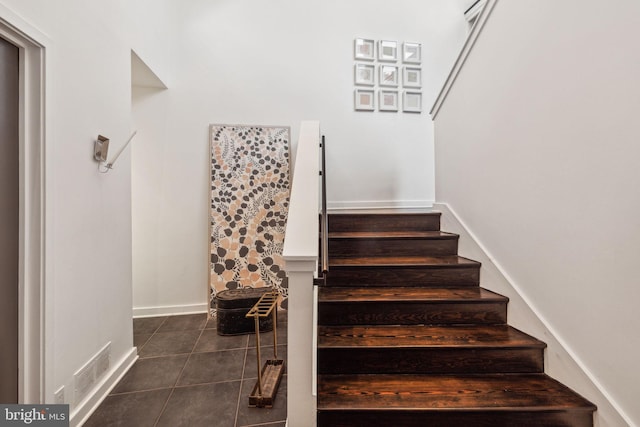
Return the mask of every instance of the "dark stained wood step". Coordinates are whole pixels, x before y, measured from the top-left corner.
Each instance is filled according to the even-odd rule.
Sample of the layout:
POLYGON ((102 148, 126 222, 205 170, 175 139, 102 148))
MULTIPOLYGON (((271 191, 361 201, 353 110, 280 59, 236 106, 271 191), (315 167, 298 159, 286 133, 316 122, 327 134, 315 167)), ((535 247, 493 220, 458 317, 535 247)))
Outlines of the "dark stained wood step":
POLYGON ((457 237, 457 234, 440 231, 379 231, 377 232, 365 231, 359 232, 329 232, 329 238, 404 238, 408 239, 415 238, 422 238, 445 239, 457 237))
POLYGON ((398 410, 364 411, 317 411, 317 427, 324 427, 593 427, 593 411, 576 409, 545 411, 539 411, 532 408, 514 411, 480 410, 466 411, 458 410, 452 411, 446 410, 426 412, 422 411, 398 410))
POLYGON ((479 287, 439 288, 404 287, 319 287, 318 325, 386 325, 445 324, 506 324, 508 298, 479 287))
POLYGON ((320 326, 318 332, 318 372, 322 374, 409 373, 421 374, 430 373, 542 373, 544 368, 543 352, 546 344, 507 325, 456 325, 452 326, 320 326))
POLYGON ((361 231, 369 232, 378 231, 435 231, 440 230, 440 218, 441 214, 438 212, 430 212, 428 213, 378 213, 374 214, 360 213, 352 213, 330 214, 328 217, 329 232, 340 232, 344 231, 348 232, 361 231))
POLYGON ((411 303, 417 300, 428 300, 435 303, 461 302, 465 301, 472 302, 476 300, 506 302, 509 298, 480 287, 447 287, 443 288, 429 287, 339 287, 334 288, 324 287, 319 290, 319 302, 406 302, 411 303))
POLYGON ((354 257, 329 259, 328 286, 426 286, 475 286, 479 285, 480 263, 463 257, 455 256, 402 256, 396 257, 389 256, 385 257, 354 257))
POLYGON ((520 426, 591 426, 595 406, 565 386, 543 374, 489 374, 479 375, 318 375, 318 426, 420 426, 427 425, 454 426, 499 425, 520 426))
POLYGON ((337 232, 329 233, 329 242, 328 246, 330 258, 388 256, 409 256, 413 255, 444 256, 457 254, 459 235, 437 231, 408 232, 404 231, 384 231, 382 232, 337 232))
POLYGON ((443 325, 427 326, 417 325, 409 326, 388 325, 384 326, 320 326, 318 332, 318 348, 355 348, 366 347, 379 349, 392 347, 397 348, 413 348, 417 347, 428 348, 450 347, 463 348, 474 348, 481 346, 503 347, 530 346, 537 348, 546 348, 544 343, 508 325, 443 325))
POLYGON ((455 255, 449 256, 423 256, 417 255, 415 256, 395 256, 375 257, 365 256, 330 259, 330 266, 335 267, 370 266, 384 267, 386 268, 400 266, 432 267, 435 268, 444 266, 453 268, 461 266, 480 266, 479 262, 455 255))

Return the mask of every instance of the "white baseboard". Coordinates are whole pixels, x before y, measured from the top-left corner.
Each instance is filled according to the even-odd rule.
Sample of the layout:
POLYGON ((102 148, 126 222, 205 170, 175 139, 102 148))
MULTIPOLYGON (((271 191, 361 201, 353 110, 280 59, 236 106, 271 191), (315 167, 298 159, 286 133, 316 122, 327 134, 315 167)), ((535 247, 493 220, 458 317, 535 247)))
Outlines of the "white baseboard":
POLYGON ((70 415, 70 427, 82 426, 107 396, 113 388, 117 385, 120 380, 133 365, 138 358, 136 347, 132 347, 130 351, 117 364, 100 382, 91 394, 81 402, 73 411, 70 415))
POLYGON ((133 318, 155 317, 162 316, 177 315, 192 314, 207 313, 208 309, 207 303, 203 303, 199 304, 192 304, 184 305, 166 306, 144 307, 133 307, 133 318))
POLYGON ((509 297, 508 310, 508 323, 513 326, 547 343, 544 362, 545 372, 567 385, 597 405, 598 409, 594 416, 595 427, 611 427, 634 426, 629 417, 619 407, 608 392, 599 382, 595 376, 584 364, 579 357, 567 344, 551 323, 545 318, 523 290, 507 273, 476 236, 458 216, 447 203, 434 203, 433 209, 441 212, 441 230, 460 234, 459 253, 482 263, 481 272, 481 286, 485 288, 509 297))
POLYGON ((430 210, 434 202, 433 200, 383 200, 379 201, 327 201, 327 211, 372 211, 391 210, 395 211, 400 210, 405 211, 421 211, 430 210))

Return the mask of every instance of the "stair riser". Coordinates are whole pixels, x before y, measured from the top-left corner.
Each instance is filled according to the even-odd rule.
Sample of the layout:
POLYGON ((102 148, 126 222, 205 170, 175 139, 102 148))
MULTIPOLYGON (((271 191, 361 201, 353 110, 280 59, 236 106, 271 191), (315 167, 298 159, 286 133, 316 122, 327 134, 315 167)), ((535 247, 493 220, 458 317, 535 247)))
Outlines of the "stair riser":
POLYGON ((382 256, 410 256, 414 255, 435 256, 456 255, 458 248, 458 238, 434 239, 376 239, 360 238, 358 239, 330 239, 329 244, 329 258, 338 257, 342 258, 349 257, 382 256))
POLYGON ((445 324, 506 324, 507 312, 507 303, 502 301, 474 303, 463 302, 435 303, 424 302, 408 303, 391 303, 387 302, 377 303, 320 303, 318 310, 318 321, 320 325, 394 325, 445 324))
POLYGON ((374 374, 378 373, 399 374, 446 374, 487 373, 543 373, 543 350, 539 348, 507 348, 497 349, 493 348, 467 349, 403 349, 359 348, 355 349, 339 348, 323 348, 318 350, 318 373, 323 374, 374 374))
POLYGON ((395 214, 378 214, 374 215, 362 214, 335 214, 329 216, 329 231, 332 232, 387 231, 436 231, 440 230, 440 214, 423 214, 417 215, 395 214))
POLYGON ((365 266, 359 267, 330 267, 327 286, 366 286, 370 285, 379 286, 478 286, 480 266, 472 266, 438 267, 398 267, 394 266, 378 267, 365 266))
POLYGON ((405 427, 451 427, 455 426, 496 427, 593 427, 593 412, 584 410, 548 412, 534 411, 524 409, 511 411, 504 410, 460 411, 444 411, 440 412, 430 411, 419 412, 415 411, 384 411, 380 410, 364 411, 352 411, 338 410, 334 411, 318 410, 317 427, 363 427, 382 426, 405 427))

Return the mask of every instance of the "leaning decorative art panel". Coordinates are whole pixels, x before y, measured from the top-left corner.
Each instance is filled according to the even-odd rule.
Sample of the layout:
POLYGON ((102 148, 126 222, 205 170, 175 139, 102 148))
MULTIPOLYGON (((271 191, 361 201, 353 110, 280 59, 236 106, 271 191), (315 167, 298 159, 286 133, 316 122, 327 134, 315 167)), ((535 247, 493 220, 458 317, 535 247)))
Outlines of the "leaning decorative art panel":
POLYGON ((210 125, 211 194, 210 213, 210 279, 209 286, 211 314, 215 314, 215 293, 228 289, 271 286, 282 295, 282 304, 286 309, 287 281, 282 254, 290 194, 289 153, 290 127, 234 125, 210 125))

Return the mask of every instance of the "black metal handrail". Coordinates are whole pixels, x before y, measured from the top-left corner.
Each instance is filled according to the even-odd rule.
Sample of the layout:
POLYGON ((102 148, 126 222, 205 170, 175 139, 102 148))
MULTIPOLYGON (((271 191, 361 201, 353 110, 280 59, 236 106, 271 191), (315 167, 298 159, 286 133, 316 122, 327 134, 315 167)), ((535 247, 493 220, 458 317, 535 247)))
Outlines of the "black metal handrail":
POLYGON ((326 277, 329 270, 328 259, 328 221, 327 208, 326 185, 326 171, 325 150, 326 146, 325 137, 323 134, 321 145, 321 168, 320 172, 321 178, 321 243, 321 270, 324 281, 326 285, 326 277))

